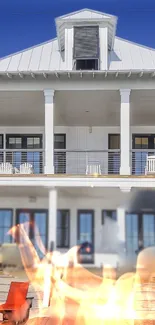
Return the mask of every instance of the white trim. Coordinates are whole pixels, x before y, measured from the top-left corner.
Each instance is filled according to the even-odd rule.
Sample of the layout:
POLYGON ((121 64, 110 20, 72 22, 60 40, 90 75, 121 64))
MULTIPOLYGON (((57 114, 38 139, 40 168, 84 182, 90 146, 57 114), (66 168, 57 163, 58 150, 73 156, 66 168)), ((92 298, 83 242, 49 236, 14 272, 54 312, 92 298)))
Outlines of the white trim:
POLYGON ((48 176, 42 177, 38 177, 40 176, 35 177, 31 176, 32 177, 26 176, 28 177, 16 177, 12 176, 12 178, 9 174, 9 177, 0 177, 0 186, 32 186, 55 187, 89 187, 118 188, 122 189, 135 188, 155 188, 155 177, 133 177, 121 177, 115 178, 93 177, 46 177, 48 176))

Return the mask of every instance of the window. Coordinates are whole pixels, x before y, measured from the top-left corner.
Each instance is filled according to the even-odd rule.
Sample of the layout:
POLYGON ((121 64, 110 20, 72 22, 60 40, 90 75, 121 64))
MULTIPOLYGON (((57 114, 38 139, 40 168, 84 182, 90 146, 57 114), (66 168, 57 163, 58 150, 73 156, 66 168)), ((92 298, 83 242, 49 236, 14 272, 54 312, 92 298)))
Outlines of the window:
POLYGON ((0 244, 6 243, 10 243, 12 242, 12 238, 9 234, 8 236, 8 232, 12 226, 12 218, 13 214, 11 209, 0 209, 0 244))
POLYGON ((66 135, 64 134, 54 134, 54 149, 65 149, 66 147, 66 135))
MULTIPOLYGON (((41 259, 44 255, 40 244, 40 237, 44 247, 47 248, 47 239, 48 235, 47 230, 47 219, 48 215, 47 210, 28 210, 23 209, 21 210, 17 210, 16 213, 17 217, 16 218, 16 223, 19 224, 26 223, 26 228, 25 228, 28 235, 33 244, 36 249, 37 252, 41 259)), ((20 242, 20 238, 18 235, 17 241, 20 242)))
POLYGON ((102 210, 102 222, 100 223, 104 224, 105 218, 109 218, 115 221, 117 221, 117 214, 116 210, 102 210))
POLYGON ((98 70, 98 60, 94 59, 85 59, 81 60, 76 60, 76 70, 98 70))
POLYGON ((6 137, 6 148, 9 149, 42 149, 42 135, 11 135, 7 134, 6 137))
POLYGON ((38 150, 40 149, 41 150, 43 146, 42 143, 42 135, 11 135, 7 134, 6 137, 6 149, 12 149, 12 151, 7 151, 6 154, 6 162, 10 162, 13 166, 19 169, 21 164, 24 163, 28 163, 32 164, 34 173, 39 174, 37 173, 42 173, 43 169, 43 152, 38 150), (27 150, 32 150, 30 151, 27 150))
POLYGON ((109 139, 108 148, 111 150, 120 149, 120 135, 118 134, 109 134, 109 139))
POLYGON ((60 248, 69 248, 69 241, 70 223, 70 219, 69 210, 58 210, 57 213, 57 247, 60 248))
POLYGON ((3 139, 3 135, 0 135, 0 149, 3 149, 4 147, 3 139))
POLYGON ((73 51, 75 63, 75 66, 76 70, 98 70, 99 54, 99 27, 97 26, 77 26, 79 27, 74 27, 74 47, 73 51))

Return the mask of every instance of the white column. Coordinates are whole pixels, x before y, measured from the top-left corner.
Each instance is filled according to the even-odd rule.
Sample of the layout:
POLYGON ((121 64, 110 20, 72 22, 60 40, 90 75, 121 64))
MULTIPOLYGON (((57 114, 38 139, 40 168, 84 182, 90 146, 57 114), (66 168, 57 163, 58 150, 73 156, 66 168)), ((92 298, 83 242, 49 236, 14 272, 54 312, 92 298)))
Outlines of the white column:
POLYGON ((108 27, 104 25, 101 24, 99 27, 100 46, 100 70, 107 70, 108 68, 108 27))
POLYGON ((120 92, 121 97, 120 114, 120 133, 121 143, 120 147, 121 151, 120 168, 120 174, 123 175, 130 175, 130 94, 131 90, 129 89, 121 89, 120 92))
POLYGON ((45 171, 44 169, 45 174, 54 174, 54 90, 52 89, 46 89, 45 91, 44 89, 45 103, 45 171))
POLYGON ((125 211, 124 207, 118 207, 117 210, 117 215, 118 231, 118 238, 120 242, 124 242, 124 244, 126 239, 125 236, 125 211))
POLYGON ((49 191, 49 206, 48 223, 48 245, 49 251, 51 248, 51 244, 54 251, 55 249, 56 251, 56 240, 57 216, 57 189, 55 188, 50 188, 49 191))
POLYGON ((65 29, 65 62, 66 70, 72 70, 73 68, 73 28, 74 27, 70 26, 65 29))

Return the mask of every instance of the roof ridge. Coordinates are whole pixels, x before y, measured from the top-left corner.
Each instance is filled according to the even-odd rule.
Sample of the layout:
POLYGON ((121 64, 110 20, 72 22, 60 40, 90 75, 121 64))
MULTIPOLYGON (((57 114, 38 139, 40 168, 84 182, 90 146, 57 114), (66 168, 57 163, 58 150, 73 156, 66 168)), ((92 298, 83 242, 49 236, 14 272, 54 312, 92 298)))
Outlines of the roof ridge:
POLYGON ((93 12, 99 14, 100 14, 111 17, 115 17, 117 16, 113 15, 100 11, 88 8, 82 8, 84 9, 80 9, 69 13, 61 16, 56 17, 55 20, 56 21, 60 19, 62 19, 68 16, 71 16, 78 13, 86 11, 93 12))
POLYGON ((25 52, 29 50, 33 50, 33 49, 43 45, 47 44, 56 40, 57 40, 57 37, 54 38, 49 40, 38 44, 36 45, 31 46, 22 50, 15 52, 0 58, 0 62, 1 61, 3 60, 19 54, 23 54, 25 52))

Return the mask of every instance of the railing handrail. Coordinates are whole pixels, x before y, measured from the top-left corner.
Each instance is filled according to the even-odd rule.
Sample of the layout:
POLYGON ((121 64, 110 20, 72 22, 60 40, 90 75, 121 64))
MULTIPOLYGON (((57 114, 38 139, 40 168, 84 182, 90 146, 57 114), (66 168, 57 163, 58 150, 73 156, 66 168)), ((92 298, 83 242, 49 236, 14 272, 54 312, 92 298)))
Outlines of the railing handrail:
POLYGON ((54 149, 54 152, 63 152, 61 153, 65 152, 63 153, 72 152, 70 153, 75 152, 79 152, 79 153, 83 152, 85 153, 89 152, 87 153, 91 152, 93 153, 95 152, 99 153, 98 152, 104 153, 113 152, 120 153, 120 149, 112 149, 104 150, 88 149, 54 149))
POLYGON ((155 154, 155 149, 132 149, 131 152, 143 152, 150 153, 154 152, 155 154))
POLYGON ((6 149, 0 149, 0 152, 12 152, 10 153, 15 152, 44 152, 44 149, 38 149, 40 148, 36 149, 8 149, 4 148, 6 149))

